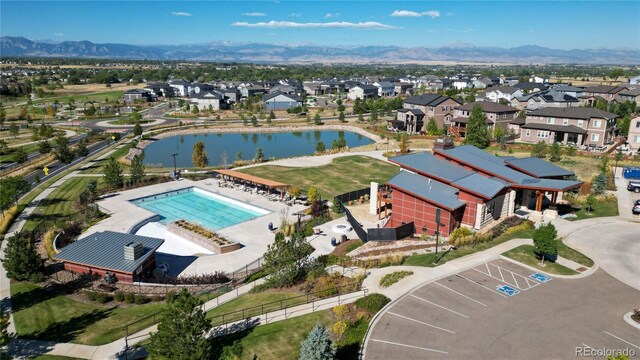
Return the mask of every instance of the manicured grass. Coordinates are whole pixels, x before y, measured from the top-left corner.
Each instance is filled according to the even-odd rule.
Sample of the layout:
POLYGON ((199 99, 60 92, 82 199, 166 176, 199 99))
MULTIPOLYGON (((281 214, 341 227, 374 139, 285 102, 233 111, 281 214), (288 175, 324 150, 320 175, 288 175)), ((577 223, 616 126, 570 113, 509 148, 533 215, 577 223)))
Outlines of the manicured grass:
MULTIPOLYGON (((97 174, 101 175, 104 174, 104 166, 111 156, 117 159, 128 154, 131 144, 125 144, 119 148, 114 151, 109 157, 99 160, 94 160, 89 167, 85 169, 80 171, 80 173, 87 174, 97 174)), ((123 166, 126 169, 127 168, 123 166)))
MULTIPOLYGON (((19 147, 17 147, 11 148, 11 152, 6 154, 0 155, 0 163, 10 163, 15 161, 16 157, 16 152, 18 148, 19 147)), ((38 144, 32 143, 34 144, 29 144, 22 146, 21 147, 25 150, 27 154, 30 154, 36 151, 37 151, 38 144)))
POLYGON ((97 92, 84 94, 59 94, 59 96, 53 96, 40 99, 33 101, 34 104, 43 103, 49 103, 55 100, 65 104, 69 102, 69 100, 73 99, 77 107, 82 107, 84 102, 90 101, 99 102, 104 102, 105 98, 109 98, 109 101, 113 101, 118 100, 123 97, 125 91, 112 91, 97 92))
POLYGON ((543 265, 540 260, 534 255, 534 246, 530 245, 522 245, 501 254, 504 256, 522 263, 536 268, 552 274, 567 275, 573 275, 578 274, 578 272, 556 263, 545 261, 543 265))
POLYGON ((214 324, 225 323, 259 315, 265 312, 269 312, 279 310, 283 307, 288 307, 305 303, 307 299, 299 293, 290 291, 269 291, 265 292, 245 294, 233 300, 219 306, 213 309, 207 313, 207 317, 213 320, 214 324), (246 310, 243 314, 241 310, 246 310))
POLYGON ((597 200, 595 204, 592 205, 591 211, 587 211, 589 206, 585 204, 578 205, 578 207, 572 207, 565 205, 559 205, 558 208, 560 214, 572 213, 576 215, 576 218, 566 218, 570 221, 574 221, 599 217, 619 216, 617 198, 614 196, 609 196, 597 200))
POLYGON ((41 355, 32 359, 33 360, 78 360, 82 358, 79 358, 71 357, 56 355, 41 355))
MULTIPOLYGON (((53 340, 61 342, 71 342, 92 345, 99 345, 111 342, 125 336, 123 326, 130 323, 161 311, 164 307, 164 303, 153 303, 122 308, 79 302, 57 292, 29 283, 13 282, 11 286, 11 294, 14 307, 14 316, 17 332, 20 337, 42 340, 53 340)), ((152 325, 153 318, 136 324, 129 329, 130 332, 135 332, 152 325)))
POLYGON ((413 272, 411 271, 399 271, 384 275, 381 279, 379 283, 381 287, 385 288, 390 286, 394 284, 404 278, 413 274, 413 272))
MULTIPOLYGON (((110 121, 107 123, 114 125, 135 125, 135 121, 133 119, 129 118, 121 118, 121 119, 110 121)), ((140 124, 145 124, 151 122, 155 120, 150 120, 142 119, 137 122, 140 124)))
POLYGON ((330 331, 333 324, 333 320, 331 310, 325 310, 264 325, 259 326, 253 329, 235 334, 215 339, 213 342, 217 354, 221 352, 223 347, 232 345, 234 341, 238 341, 242 345, 243 351, 238 359, 254 359, 254 354, 258 359, 265 360, 293 360, 298 359, 299 355, 300 344, 304 340, 317 322, 323 325, 330 331))
POLYGON ((592 259, 574 249, 569 247, 561 241, 558 241, 558 255, 569 260, 571 260, 587 267, 591 267, 595 264, 592 259))
POLYGON ((395 165, 365 156, 347 156, 334 159, 330 164, 316 167, 300 168, 266 165, 240 170, 241 172, 265 178, 290 184, 304 190, 308 189, 312 185, 317 187, 324 200, 339 194, 369 187, 372 181, 384 183, 397 173, 399 168, 395 165))
MULTIPOLYGON (((447 253, 439 262, 440 265, 448 261, 478 252, 483 251, 497 245, 512 239, 521 238, 532 238, 534 230, 532 229, 522 229, 515 231, 508 231, 503 234, 490 241, 478 244, 474 246, 463 246, 447 253)), ((407 257, 403 263, 403 265, 414 266, 421 266, 432 267, 436 265, 434 263, 437 258, 435 253, 428 253, 426 254, 414 255, 407 257)), ((438 256, 442 255, 441 251, 438 256)))

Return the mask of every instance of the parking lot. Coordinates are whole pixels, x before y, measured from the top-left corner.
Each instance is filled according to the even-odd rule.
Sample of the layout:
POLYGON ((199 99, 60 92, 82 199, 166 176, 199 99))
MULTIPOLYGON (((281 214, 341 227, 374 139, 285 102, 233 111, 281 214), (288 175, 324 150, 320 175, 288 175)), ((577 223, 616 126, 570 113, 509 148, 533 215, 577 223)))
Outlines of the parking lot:
POLYGON ((640 330, 633 328, 622 319, 624 314, 639 306, 640 292, 620 282, 601 270, 587 277, 579 279, 550 278, 506 260, 498 259, 422 286, 404 296, 390 307, 373 323, 366 341, 364 356, 366 360, 381 359, 414 359, 437 358, 460 359, 524 359, 575 358, 577 352, 586 349, 627 349, 635 351, 636 357, 640 357, 640 330))

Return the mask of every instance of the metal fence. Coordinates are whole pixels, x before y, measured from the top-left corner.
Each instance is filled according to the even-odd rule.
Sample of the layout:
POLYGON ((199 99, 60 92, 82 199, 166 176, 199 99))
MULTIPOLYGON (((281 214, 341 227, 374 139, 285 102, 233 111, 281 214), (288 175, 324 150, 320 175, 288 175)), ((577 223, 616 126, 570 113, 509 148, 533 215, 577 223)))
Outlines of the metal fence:
POLYGON ((364 188, 366 189, 362 189, 349 192, 337 195, 333 197, 343 203, 347 203, 350 201, 356 201, 360 199, 360 198, 370 194, 370 188, 364 188))

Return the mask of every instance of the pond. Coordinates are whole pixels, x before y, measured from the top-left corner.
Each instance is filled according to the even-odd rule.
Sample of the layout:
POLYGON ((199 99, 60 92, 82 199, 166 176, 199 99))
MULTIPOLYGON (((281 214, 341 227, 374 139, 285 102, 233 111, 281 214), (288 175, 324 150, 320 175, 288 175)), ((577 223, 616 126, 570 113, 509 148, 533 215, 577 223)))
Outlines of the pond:
POLYGON ((254 158, 257 148, 263 148, 264 159, 277 158, 285 158, 310 155, 315 153, 317 143, 322 141, 329 150, 332 142, 343 136, 349 148, 371 144, 373 140, 360 134, 346 131, 332 131, 327 130, 323 131, 234 133, 211 133, 176 135, 155 141, 145 148, 145 164, 152 166, 174 167, 172 154, 177 154, 175 157, 177 168, 190 168, 194 166, 192 160, 193 148, 196 143, 200 141, 204 142, 210 166, 216 166, 225 164, 223 158, 226 154, 226 163, 230 164, 239 159, 250 160, 254 158))

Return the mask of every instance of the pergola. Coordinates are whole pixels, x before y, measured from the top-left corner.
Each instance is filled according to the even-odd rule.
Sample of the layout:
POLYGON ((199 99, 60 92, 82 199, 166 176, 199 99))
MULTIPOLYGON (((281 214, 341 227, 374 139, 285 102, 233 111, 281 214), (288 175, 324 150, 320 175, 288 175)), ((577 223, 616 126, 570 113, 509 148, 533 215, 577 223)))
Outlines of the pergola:
POLYGON ((216 170, 215 172, 221 175, 223 179, 225 179, 258 185, 268 188, 270 193, 273 189, 280 191, 282 197, 284 196, 284 192, 291 186, 288 184, 263 178, 253 175, 247 174, 232 170, 220 169, 222 170, 216 170))

